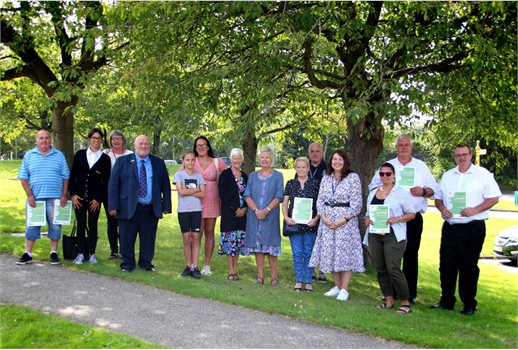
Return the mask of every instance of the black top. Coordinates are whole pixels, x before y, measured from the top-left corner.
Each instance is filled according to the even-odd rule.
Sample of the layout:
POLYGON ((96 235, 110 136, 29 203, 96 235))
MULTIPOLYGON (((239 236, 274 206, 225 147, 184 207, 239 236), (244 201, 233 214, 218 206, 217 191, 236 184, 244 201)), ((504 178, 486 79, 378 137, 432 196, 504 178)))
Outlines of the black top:
POLYGON ((111 161, 109 156, 104 153, 101 154, 101 156, 94 165, 90 169, 87 158, 86 149, 76 151, 73 161, 70 174, 69 187, 70 196, 77 195, 85 199, 93 200, 94 199, 99 202, 104 202, 107 197, 109 179, 111 171, 111 161))
POLYGON ((219 196, 221 200, 221 207, 220 230, 222 232, 227 232, 239 230, 246 230, 246 213, 243 217, 237 218, 235 212, 236 210, 242 207, 247 207, 246 203, 242 197, 247 184, 248 178, 247 174, 241 171, 241 179, 236 179, 230 167, 229 168, 220 173, 218 184, 219 196))
MULTIPOLYGON (((313 210, 312 217, 315 217, 317 214, 316 204, 319 190, 319 182, 315 179, 308 178, 304 185, 303 189, 301 188, 300 181, 297 179, 289 180, 286 184, 284 192, 284 196, 289 196, 288 207, 288 216, 292 218, 292 214, 294 203, 294 197, 307 198, 313 198, 313 210)), ((299 233, 316 233, 318 228, 318 224, 312 227, 302 224, 299 224, 299 233)))

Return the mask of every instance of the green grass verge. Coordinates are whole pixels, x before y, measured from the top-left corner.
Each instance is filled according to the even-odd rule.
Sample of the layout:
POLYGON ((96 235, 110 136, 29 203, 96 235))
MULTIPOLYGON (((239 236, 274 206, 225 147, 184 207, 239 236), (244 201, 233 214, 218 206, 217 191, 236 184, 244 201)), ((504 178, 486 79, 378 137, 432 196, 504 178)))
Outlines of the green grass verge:
POLYGON ((162 346, 123 334, 111 332, 98 328, 76 322, 57 316, 32 310, 31 308, 14 305, 0 305, 1 322, 0 327, 0 348, 35 349, 70 349, 79 348, 90 349, 113 348, 126 349, 139 348, 143 349, 156 348, 163 348, 162 346))
MULTIPOLYGON (((256 272, 254 257, 241 257, 239 264, 240 282, 226 281, 227 267, 225 257, 214 256, 212 266, 213 276, 199 280, 181 278, 180 273, 184 267, 181 237, 176 214, 169 215, 160 221, 154 262, 158 271, 153 274, 137 271, 130 274, 121 273, 116 262, 105 259, 109 254, 104 214, 100 220, 98 251, 99 264, 93 265, 86 264, 77 266, 65 261, 66 266, 73 270, 88 271, 136 282, 190 296, 207 298, 275 314, 280 314, 324 325, 337 327, 370 335, 403 342, 420 347, 443 348, 517 348, 516 335, 518 286, 516 282, 516 275, 481 261, 479 265, 481 270, 478 292, 479 311, 474 317, 467 317, 459 314, 459 308, 453 312, 428 309, 429 305, 437 302, 440 296, 439 274, 438 269, 441 219, 437 213, 427 213, 424 218, 425 224, 420 253, 420 274, 418 303, 410 315, 398 315, 392 310, 377 310, 374 306, 380 302, 381 294, 374 272, 355 274, 350 288, 351 298, 348 303, 341 303, 322 295, 332 285, 315 283, 315 293, 293 293, 294 275, 288 239, 282 238, 283 255, 279 258, 279 274, 282 288, 273 288, 269 285, 259 286, 254 284, 256 272)), ((4 183, 0 183, 1 222, 3 226, 6 209, 12 218, 11 225, 5 232, 23 231, 23 193, 19 184, 12 188, 4 188, 4 183), (7 194, 12 191, 19 193, 7 201, 7 194)), ((487 223, 487 233, 483 253, 490 254, 495 234, 502 228, 518 224, 518 220, 489 219, 487 223)), ((23 254, 23 238, 2 234, 0 238, 0 251, 16 255, 23 254)), ((35 259, 47 260, 49 247, 46 240, 35 245, 35 259)), ((285 179, 289 179, 293 171, 285 170, 285 179)), ((176 208, 176 193, 173 193, 173 208, 176 208)), ((63 232, 69 232, 71 227, 65 227, 63 232)))

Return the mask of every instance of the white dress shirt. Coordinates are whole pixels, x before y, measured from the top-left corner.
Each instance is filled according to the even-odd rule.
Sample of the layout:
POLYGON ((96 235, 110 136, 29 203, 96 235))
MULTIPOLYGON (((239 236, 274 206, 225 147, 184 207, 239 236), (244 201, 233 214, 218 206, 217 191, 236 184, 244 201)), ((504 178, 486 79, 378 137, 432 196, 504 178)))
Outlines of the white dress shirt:
MULTIPOLYGON (((442 177, 435 195, 435 199, 439 199, 443 201, 444 205, 448 208, 450 204, 448 201, 448 193, 453 192, 466 192, 466 204, 468 208, 475 207, 489 198, 499 198, 502 194, 495 180, 493 174, 484 168, 471 164, 467 171, 463 173, 459 171, 458 167, 451 169, 445 173, 442 177)), ((484 211, 469 217, 451 218, 444 218, 449 224, 464 224, 476 220, 486 220, 489 216, 489 210, 484 211)))
MULTIPOLYGON (((404 165, 400 162, 397 157, 387 162, 393 165, 397 174, 403 167, 411 167, 415 168, 415 186, 432 188, 436 193, 437 183, 427 166, 424 162, 413 157, 410 162, 404 165)), ((412 204, 417 212, 425 213, 428 207, 427 198, 422 196, 414 196, 410 194, 410 199, 412 204)), ((377 189, 382 184, 379 176, 379 169, 377 169, 369 185, 369 190, 377 189)), ((410 193, 409 189, 406 190, 410 193)))
POLYGON ((90 170, 92 168, 94 164, 98 161, 102 154, 102 150, 100 149, 94 152, 88 147, 87 151, 86 152, 87 159, 89 166, 90 170))

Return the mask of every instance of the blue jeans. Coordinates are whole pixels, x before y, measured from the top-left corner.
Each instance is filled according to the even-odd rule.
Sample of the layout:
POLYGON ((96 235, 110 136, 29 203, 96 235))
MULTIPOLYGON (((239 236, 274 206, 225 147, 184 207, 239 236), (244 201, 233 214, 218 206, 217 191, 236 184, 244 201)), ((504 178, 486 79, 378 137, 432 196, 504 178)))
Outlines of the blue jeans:
MULTIPOLYGON (((36 199, 38 200, 45 201, 46 205, 46 219, 48 227, 48 238, 52 240, 59 240, 61 237, 61 231, 62 225, 53 224, 54 199, 36 199)), ((25 235, 26 239, 31 240, 37 240, 41 238, 40 232, 42 227, 38 226, 26 226, 26 230, 25 235)))
POLYGON ((312 278, 313 268, 308 266, 308 265, 316 238, 316 234, 306 233, 297 233, 289 236, 292 251, 294 267, 297 282, 303 282, 306 284, 312 284, 312 278))

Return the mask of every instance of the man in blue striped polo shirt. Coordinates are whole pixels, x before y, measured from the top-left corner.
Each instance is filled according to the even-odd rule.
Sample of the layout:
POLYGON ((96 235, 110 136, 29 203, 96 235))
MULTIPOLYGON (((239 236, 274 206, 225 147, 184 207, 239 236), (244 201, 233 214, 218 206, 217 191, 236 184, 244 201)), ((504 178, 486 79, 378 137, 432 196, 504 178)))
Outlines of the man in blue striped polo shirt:
MULTIPOLYGON (((66 205, 69 179, 69 169, 64 156, 62 152, 52 147, 52 141, 49 130, 41 129, 37 131, 36 140, 36 147, 26 153, 19 170, 18 177, 27 196, 27 204, 34 208, 36 205, 36 201, 46 201, 46 219, 49 227, 48 236, 51 241, 50 263, 55 265, 60 263, 57 251, 58 242, 61 237, 61 225, 57 225, 53 224, 53 218, 54 200, 59 199, 61 208, 66 205)), ((32 261, 32 249, 36 240, 40 238, 40 233, 41 227, 37 226, 26 226, 25 239, 25 252, 17 262, 20 265, 24 265, 32 261)))

